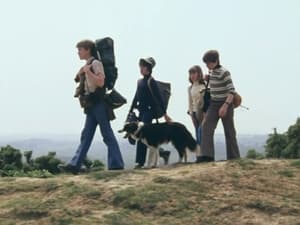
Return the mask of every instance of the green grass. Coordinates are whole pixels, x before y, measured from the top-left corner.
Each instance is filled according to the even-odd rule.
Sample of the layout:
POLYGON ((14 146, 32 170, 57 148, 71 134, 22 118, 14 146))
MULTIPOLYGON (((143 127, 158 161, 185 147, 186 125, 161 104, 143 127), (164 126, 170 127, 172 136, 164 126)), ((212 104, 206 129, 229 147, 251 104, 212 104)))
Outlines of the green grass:
POLYGON ((255 169, 255 168, 257 164, 258 163, 254 163, 256 162, 250 159, 238 159, 236 160, 231 160, 227 162, 227 165, 233 165, 237 164, 238 165, 244 170, 250 170, 255 169))
POLYGON ((285 177, 289 177, 290 178, 295 176, 293 171, 288 169, 286 169, 278 171, 278 174, 285 177))
POLYGON ((19 224, 42 225, 84 225, 88 224, 107 225, 152 225, 161 224, 166 225, 201 224, 210 225, 255 224, 256 218, 266 225, 272 217, 272 221, 280 221, 284 224, 292 224, 299 225, 295 221, 299 218, 300 202, 300 182, 297 164, 298 161, 262 162, 243 160, 234 160, 227 163, 215 163, 214 168, 209 165, 192 165, 188 167, 182 167, 170 168, 170 175, 165 168, 152 170, 138 171, 110 171, 94 172, 80 177, 66 176, 58 176, 53 179, 6 178, 0 179, 0 225, 19 224))
POLYGON ((291 162, 290 165, 294 167, 300 168, 300 160, 298 160, 291 162))
POLYGON ((280 212, 280 208, 274 206, 274 204, 270 202, 260 200, 256 200, 252 202, 251 202, 245 205, 249 208, 257 209, 258 210, 268 214, 272 214, 280 212))
POLYGON ((88 199, 92 199, 99 198, 101 195, 101 189, 92 187, 90 185, 80 184, 76 184, 76 183, 72 181, 65 184, 63 189, 64 193, 64 197, 65 196, 69 198, 76 197, 80 196, 88 199))
POLYGON ((132 170, 121 170, 119 171, 104 171, 94 172, 88 175, 88 178, 91 179, 96 180, 100 180, 109 181, 123 175, 138 174, 144 174, 146 173, 142 171, 132 170))

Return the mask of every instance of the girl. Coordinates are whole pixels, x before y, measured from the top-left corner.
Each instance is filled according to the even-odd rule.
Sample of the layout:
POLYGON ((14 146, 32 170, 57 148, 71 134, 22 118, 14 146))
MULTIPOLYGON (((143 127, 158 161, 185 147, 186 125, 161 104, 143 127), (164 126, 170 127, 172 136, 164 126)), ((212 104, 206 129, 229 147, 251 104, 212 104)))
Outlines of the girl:
POLYGON ((189 80, 191 84, 188 88, 188 98, 189 106, 188 113, 191 117, 196 133, 196 139, 198 144, 200 145, 201 143, 201 125, 205 114, 203 110, 204 104, 204 95, 206 87, 205 84, 203 77, 203 74, 200 66, 196 65, 189 69, 189 80))

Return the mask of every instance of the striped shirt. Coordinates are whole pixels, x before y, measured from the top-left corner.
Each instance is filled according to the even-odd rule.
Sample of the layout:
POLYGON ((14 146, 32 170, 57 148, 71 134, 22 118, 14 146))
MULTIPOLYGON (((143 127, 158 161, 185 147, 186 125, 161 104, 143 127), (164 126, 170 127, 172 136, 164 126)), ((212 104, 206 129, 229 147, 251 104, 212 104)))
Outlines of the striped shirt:
POLYGON ((211 71, 210 78, 209 77, 211 99, 215 101, 225 101, 229 93, 230 94, 236 94, 235 90, 231 77, 230 73, 227 69, 222 66, 221 66, 211 71))

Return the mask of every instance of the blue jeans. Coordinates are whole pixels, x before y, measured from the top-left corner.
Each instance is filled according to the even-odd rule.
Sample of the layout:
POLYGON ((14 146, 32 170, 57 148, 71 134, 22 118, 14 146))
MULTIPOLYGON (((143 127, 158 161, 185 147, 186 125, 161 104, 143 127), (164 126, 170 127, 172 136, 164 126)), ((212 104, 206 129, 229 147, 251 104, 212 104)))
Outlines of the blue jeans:
POLYGON ((199 121, 199 119, 197 117, 195 112, 192 113, 194 114, 192 114, 194 122, 193 123, 195 128, 195 132, 196 140, 199 145, 201 144, 201 121, 199 121))
POLYGON ((104 142, 108 148, 108 169, 120 169, 124 168, 124 165, 121 153, 119 147, 118 143, 111 127, 108 117, 106 105, 102 101, 96 104, 87 112, 85 124, 81 134, 80 144, 77 149, 75 155, 69 163, 74 166, 78 169, 80 169, 82 162, 86 156, 94 136, 97 125, 99 125, 102 136, 104 142))
MULTIPOLYGON (((146 160, 147 150, 147 146, 145 145, 140 141, 137 142, 136 153, 136 163, 137 163, 142 166, 143 166, 146 160)), ((140 112, 139 119, 141 121, 145 124, 151 124, 154 117, 152 111, 149 110, 147 111, 140 112)))
POLYGON ((201 144, 201 126, 195 128, 196 136, 196 140, 199 145, 201 144))

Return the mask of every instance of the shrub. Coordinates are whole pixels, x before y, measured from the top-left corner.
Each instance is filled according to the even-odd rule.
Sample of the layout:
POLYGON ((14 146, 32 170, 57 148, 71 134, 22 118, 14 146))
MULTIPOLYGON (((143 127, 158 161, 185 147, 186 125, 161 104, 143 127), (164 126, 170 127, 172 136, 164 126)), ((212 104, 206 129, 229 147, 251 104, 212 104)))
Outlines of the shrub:
POLYGON ((46 170, 50 172, 51 173, 56 174, 60 172, 60 170, 58 167, 58 165, 62 163, 62 161, 55 157, 55 153, 51 152, 50 151, 48 155, 39 157, 34 160, 34 167, 39 170, 46 170))
POLYGON ((20 150, 14 148, 9 145, 5 146, 7 147, 1 147, 0 150, 0 169, 6 170, 13 169, 21 169, 23 166, 22 159, 22 155, 20 151, 20 150))
POLYGON ((247 153, 246 158, 251 159, 263 159, 264 157, 264 155, 263 154, 258 152, 254 149, 249 149, 247 153))

